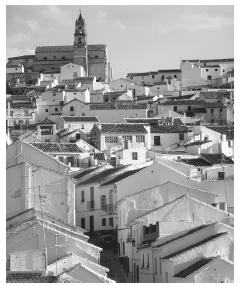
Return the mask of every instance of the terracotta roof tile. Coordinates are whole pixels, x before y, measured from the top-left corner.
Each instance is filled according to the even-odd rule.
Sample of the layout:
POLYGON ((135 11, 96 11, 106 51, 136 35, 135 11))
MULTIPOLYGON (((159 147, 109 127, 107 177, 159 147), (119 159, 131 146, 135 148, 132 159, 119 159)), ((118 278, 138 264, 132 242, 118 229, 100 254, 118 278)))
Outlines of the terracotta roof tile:
POLYGON ((42 143, 30 143, 30 144, 44 152, 49 153, 83 153, 83 152, 76 144, 72 143, 55 143, 46 142, 42 143))
POLYGON ((98 118, 93 116, 63 116, 63 120, 66 122, 99 122, 98 118))
POLYGON ((135 134, 146 134, 147 132, 147 131, 144 126, 144 124, 136 123, 137 124, 131 123, 102 123, 101 126, 102 133, 106 133, 108 134, 113 133, 124 134, 128 133, 135 134))

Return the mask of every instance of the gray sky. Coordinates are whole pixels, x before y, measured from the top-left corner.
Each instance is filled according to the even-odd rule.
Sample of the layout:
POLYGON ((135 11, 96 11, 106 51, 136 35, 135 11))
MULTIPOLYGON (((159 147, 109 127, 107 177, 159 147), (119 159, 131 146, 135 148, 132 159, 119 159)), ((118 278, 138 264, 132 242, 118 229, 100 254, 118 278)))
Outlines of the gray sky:
POLYGON ((80 6, 29 6, 7 6, 7 57, 29 54, 34 54, 35 47, 41 45, 73 45, 74 24, 80 8, 86 20, 89 44, 107 44, 109 57, 113 68, 114 78, 125 76, 127 72, 141 72, 160 69, 179 68, 181 59, 202 58, 222 58, 234 56, 234 29, 233 6, 161 6, 106 6, 102 5, 80 6))

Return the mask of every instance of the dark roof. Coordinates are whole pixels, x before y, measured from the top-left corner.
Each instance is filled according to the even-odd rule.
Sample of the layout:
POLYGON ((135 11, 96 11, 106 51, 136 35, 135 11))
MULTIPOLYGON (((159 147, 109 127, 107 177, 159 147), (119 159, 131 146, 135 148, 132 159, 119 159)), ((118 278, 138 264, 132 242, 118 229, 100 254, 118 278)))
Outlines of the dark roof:
POLYGON ((102 133, 117 133, 124 134, 128 133, 135 134, 146 134, 147 132, 148 131, 144 128, 144 124, 125 123, 103 123, 100 128, 101 128, 102 133))
POLYGON ((160 73, 166 73, 181 72, 181 70, 179 69, 162 69, 164 70, 153 71, 138 73, 129 73, 128 72, 127 77, 136 76, 146 76, 155 74, 160 73))
POLYGON ((226 139, 229 140, 233 140, 234 138, 234 126, 208 126, 206 127, 212 130, 226 135, 226 139))
POLYGON ((201 114, 202 113, 206 113, 207 112, 206 108, 202 107, 198 107, 200 108, 192 108, 192 110, 190 110, 194 113, 198 113, 201 114))
POLYGON ((94 166, 94 167, 87 168, 83 170, 72 178, 76 179, 79 179, 88 174, 102 167, 97 166, 94 166))
POLYGON ((169 100, 165 102, 161 103, 161 105, 204 105, 205 102, 202 100, 182 100, 178 99, 180 100, 169 100))
POLYGON ((21 59, 30 58, 34 59, 35 57, 35 55, 24 55, 22 56, 18 56, 7 58, 10 59, 21 59))
POLYGON ((210 67, 208 68, 213 68, 220 67, 220 65, 205 65, 203 67, 205 68, 210 67))
POLYGON ((83 152, 76 144, 72 143, 55 143, 46 142, 42 143, 30 143, 30 144, 44 152, 49 153, 83 153, 83 152))
POLYGON ((73 52, 74 50, 74 46, 70 45, 65 45, 63 46, 40 46, 36 47, 35 54, 45 52, 73 52))
POLYGON ((194 244, 190 245, 187 247, 179 250, 173 253, 162 258, 163 259, 169 259, 174 257, 187 251, 191 249, 199 246, 215 239, 219 237, 223 236, 227 234, 227 232, 222 232, 215 234, 208 237, 194 244))
POLYGON ((155 125, 159 125, 159 123, 163 121, 166 122, 173 122, 173 125, 178 126, 184 125, 180 118, 168 117, 160 117, 158 118, 126 118, 124 119, 128 122, 126 123, 140 123, 149 124, 151 126, 155 125))
POLYGON ((207 225, 201 225, 197 227, 193 228, 186 232, 182 234, 181 234, 178 236, 164 242, 157 245, 152 246, 155 248, 164 246, 172 242, 185 237, 185 236, 189 235, 209 226, 209 224, 205 224, 207 225))
POLYGON ((205 265, 211 261, 212 261, 212 258, 208 258, 204 257, 202 258, 196 262, 192 264, 186 268, 182 270, 173 276, 176 277, 185 278, 192 273, 201 268, 201 267, 205 265))
POLYGON ((220 163, 227 164, 234 164, 234 163, 231 158, 228 157, 223 154, 214 154, 200 153, 201 157, 213 165, 214 164, 222 164, 220 163))
MULTIPOLYGON (((190 99, 197 94, 189 94, 187 95, 176 96, 172 96, 168 99, 173 100, 179 100, 190 99)), ((161 100, 160 98, 159 100, 161 100)))
POLYGON ((182 162, 187 164, 199 167, 202 166, 211 166, 213 165, 202 158, 192 158, 190 159, 181 159, 182 162))
POLYGON ((118 103, 90 103, 90 110, 114 110, 131 109, 147 109, 147 103, 122 103, 116 102, 118 103))
POLYGON ((31 280, 34 284, 36 280, 37 281, 43 283, 53 283, 57 282, 58 278, 55 276, 43 276, 41 272, 27 271, 16 271, 12 272, 7 272, 7 282, 9 283, 13 282, 14 283, 20 283, 26 281, 30 282, 31 280))
POLYGON ((207 62, 205 63, 212 62, 225 62, 234 61, 234 58, 225 58, 223 59, 198 59, 186 60, 182 60, 185 61, 194 62, 198 62, 200 61, 202 63, 207 62))
POLYGON ((112 175, 117 172, 118 172, 126 167, 127 166, 118 166, 118 167, 106 169, 101 172, 94 175, 84 181, 77 184, 78 185, 84 185, 93 183, 100 182, 107 178, 108 176, 112 175))
POLYGON ((97 159, 99 161, 106 161, 105 154, 100 152, 98 153, 91 153, 91 155, 95 158, 93 159, 97 159))
POLYGON ((45 119, 37 123, 37 125, 38 125, 42 124, 40 125, 48 124, 46 125, 51 124, 57 124, 55 122, 47 118, 45 118, 45 119))
POLYGON ((181 125, 183 126, 173 125, 160 125, 156 126, 150 126, 150 129, 151 133, 187 133, 189 128, 187 126, 181 125))
POLYGON ((103 186, 113 184, 130 176, 138 172, 144 168, 139 168, 141 169, 130 170, 123 173, 117 176, 113 179, 102 184, 100 185, 103 186))
POLYGON ((203 145, 203 144, 211 142, 211 140, 202 140, 204 141, 199 140, 197 141, 192 142, 188 143, 185 143, 184 146, 186 147, 190 146, 203 145))
POLYGON ((93 116, 63 116, 63 120, 67 122, 99 122, 98 118, 93 116))

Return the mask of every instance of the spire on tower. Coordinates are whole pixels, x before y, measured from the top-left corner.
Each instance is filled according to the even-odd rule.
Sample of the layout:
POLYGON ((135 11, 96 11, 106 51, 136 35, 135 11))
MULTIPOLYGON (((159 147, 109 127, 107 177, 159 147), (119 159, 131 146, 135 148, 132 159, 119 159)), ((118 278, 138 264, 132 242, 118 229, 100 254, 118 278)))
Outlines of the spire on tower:
POLYGON ((81 13, 81 11, 79 8, 79 15, 76 21, 77 22, 80 24, 80 23, 84 24, 85 21, 84 20, 81 13))

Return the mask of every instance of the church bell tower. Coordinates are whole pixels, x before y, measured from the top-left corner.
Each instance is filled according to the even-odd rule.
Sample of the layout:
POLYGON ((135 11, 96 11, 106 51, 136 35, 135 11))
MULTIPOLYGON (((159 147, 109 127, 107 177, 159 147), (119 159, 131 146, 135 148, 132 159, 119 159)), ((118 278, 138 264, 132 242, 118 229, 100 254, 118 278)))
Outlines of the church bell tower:
POLYGON ((80 11, 80 13, 78 19, 77 18, 75 24, 74 43, 74 63, 80 65, 84 68, 85 72, 85 76, 88 76, 88 61, 87 42, 87 37, 85 20, 83 18, 80 11))

